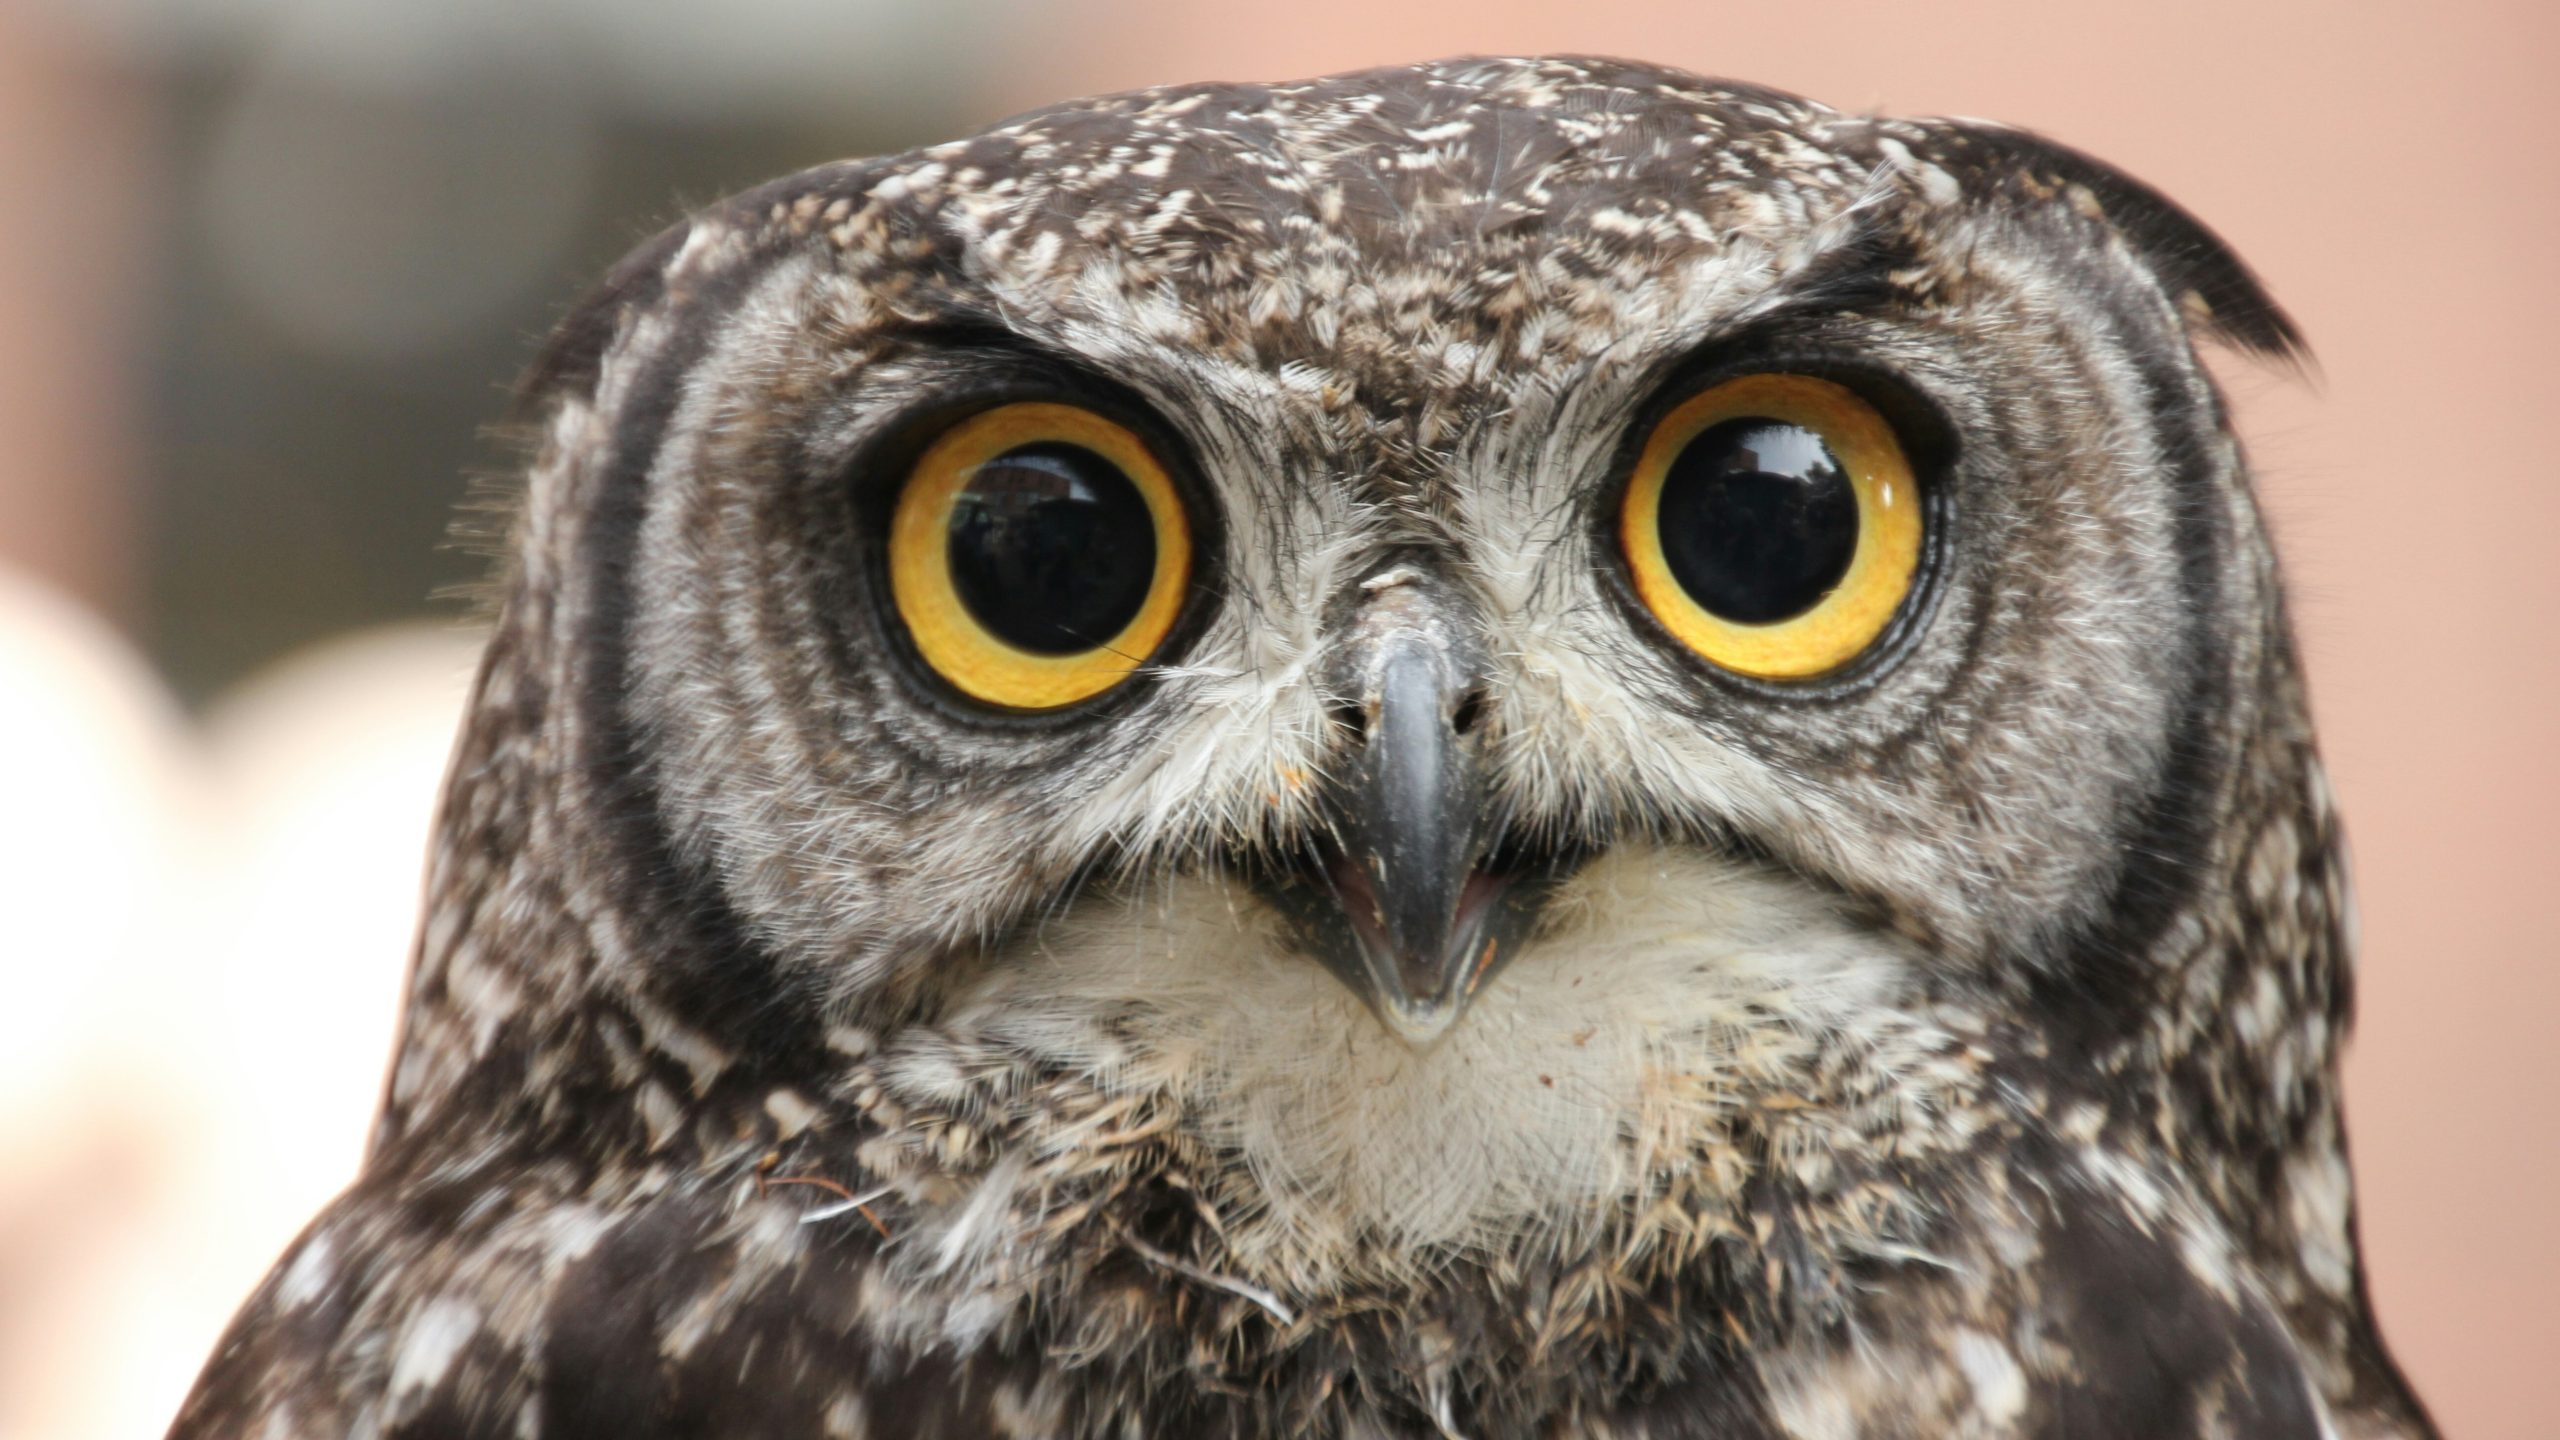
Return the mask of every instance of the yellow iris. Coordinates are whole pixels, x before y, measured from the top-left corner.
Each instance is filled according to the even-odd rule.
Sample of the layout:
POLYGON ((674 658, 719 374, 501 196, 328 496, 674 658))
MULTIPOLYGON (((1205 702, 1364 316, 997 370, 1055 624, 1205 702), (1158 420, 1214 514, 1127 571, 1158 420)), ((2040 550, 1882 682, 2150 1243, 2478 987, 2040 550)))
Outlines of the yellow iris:
POLYGON ((892 599, 920 655, 941 678, 977 701, 1016 711, 1052 710, 1094 697, 1117 685, 1148 660, 1169 634, 1181 609, 1191 567, 1191 531, 1181 499, 1165 468, 1136 433, 1092 411, 1060 402, 1022 402, 1000 406, 966 419, 935 440, 915 463, 893 511, 887 549, 892 599), (1061 643, 1040 627, 1059 612, 1103 617, 1103 625, 1061 643), (972 524, 991 502, 1014 503, 1017 519, 990 528, 972 524), (989 587, 1026 574, 1038 582, 1009 594, 989 587), (1131 557, 1152 554, 1151 574, 1135 574, 1131 557), (1079 506, 1040 505, 1072 491, 1079 506))
POLYGON ((1636 595, 1670 633, 1712 664, 1743 675, 1781 681, 1814 678, 1853 662, 1882 634, 1914 586, 1922 551, 1923 508, 1912 468, 1891 425, 1859 395, 1832 380, 1769 372, 1721 382, 1676 406, 1648 436, 1628 484, 1619 519, 1620 539, 1636 595), (1759 533, 1696 533, 1770 510, 1698 500, 1698 487, 1740 483, 1771 497, 1803 478, 1827 492, 1821 521, 1759 533), (1771 464, 1739 443, 1772 439, 1771 451, 1816 458, 1799 477, 1758 475, 1771 464), (1781 591, 1775 606, 1792 613, 1735 615, 1753 607, 1733 601, 1756 584, 1781 591), (1718 452, 1683 460, 1694 443, 1718 452), (1666 541, 1665 520, 1682 529, 1666 541))

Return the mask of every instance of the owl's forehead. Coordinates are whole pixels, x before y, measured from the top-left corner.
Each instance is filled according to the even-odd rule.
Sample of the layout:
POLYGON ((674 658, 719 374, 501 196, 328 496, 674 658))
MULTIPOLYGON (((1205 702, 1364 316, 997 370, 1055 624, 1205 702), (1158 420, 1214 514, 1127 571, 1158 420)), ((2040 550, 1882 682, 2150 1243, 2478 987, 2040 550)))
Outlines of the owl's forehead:
POLYGON ((1863 181, 1866 165, 1838 147, 1840 116, 1808 101, 1635 67, 1560 61, 1500 61, 1368 71, 1289 85, 1199 85, 1079 102, 1036 113, 927 154, 963 180, 964 207, 991 229, 1085 238, 1147 256, 1225 241, 1297 262, 1309 251, 1349 245, 1378 258, 1501 249, 1529 236, 1605 250, 1771 238, 1830 209, 1863 181))
POLYGON ((1122 326, 1194 352, 1218 351, 1270 365, 1305 359, 1355 368, 1454 345, 1554 363, 1671 324, 1698 288, 1764 270, 1867 191, 1880 158, 1874 126, 1791 97, 1608 61, 1449 62, 1331 77, 1295 85, 1203 85, 1107 97, 1057 107, 868 169, 861 192, 775 203, 823 226, 848 269, 918 303, 953 302, 1040 327, 1122 326))

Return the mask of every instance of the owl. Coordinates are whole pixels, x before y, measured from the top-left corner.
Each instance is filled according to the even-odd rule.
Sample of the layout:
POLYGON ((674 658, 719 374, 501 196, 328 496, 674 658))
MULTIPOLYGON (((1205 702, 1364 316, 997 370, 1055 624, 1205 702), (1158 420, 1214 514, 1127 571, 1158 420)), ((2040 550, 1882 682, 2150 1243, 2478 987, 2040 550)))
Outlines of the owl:
POLYGON ((175 1436, 628 1437, 2421 1437, 2431 1426, 2383 1347, 2363 1288, 2337 1082, 2352 934, 2340 848, 2265 529, 2200 343, 2291 357, 2295 329, 2211 232, 2127 175, 2034 136, 1977 122, 1884 120, 1641 64, 1557 58, 1450 61, 1286 84, 1182 86, 1058 105, 950 144, 804 172, 711 207, 639 249, 561 327, 524 388, 529 460, 497 622, 446 787, 403 1031, 363 1172, 281 1259, 206 1366, 175 1436))

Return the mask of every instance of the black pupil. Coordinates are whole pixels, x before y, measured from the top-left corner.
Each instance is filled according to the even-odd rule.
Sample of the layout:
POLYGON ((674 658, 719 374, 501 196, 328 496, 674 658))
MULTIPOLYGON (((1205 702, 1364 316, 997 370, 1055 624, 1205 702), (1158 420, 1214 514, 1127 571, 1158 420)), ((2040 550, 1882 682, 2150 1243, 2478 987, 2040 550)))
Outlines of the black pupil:
POLYGON ((1856 546, 1858 514, 1851 482, 1825 443, 1811 430, 1778 420, 1748 416, 1722 422, 1695 436, 1672 462, 1659 495, 1659 538, 1670 573, 1703 609, 1732 622, 1757 624, 1777 622, 1813 609, 1845 576, 1856 546))
POLYGON ((1157 551, 1153 520, 1138 489, 1118 467, 1092 451, 1064 443, 1038 443, 1014 448, 979 466, 957 500, 949 527, 948 558, 954 586, 966 609, 993 635, 1023 650, 1056 656, 1091 651, 1110 641, 1136 616, 1153 583, 1157 551))

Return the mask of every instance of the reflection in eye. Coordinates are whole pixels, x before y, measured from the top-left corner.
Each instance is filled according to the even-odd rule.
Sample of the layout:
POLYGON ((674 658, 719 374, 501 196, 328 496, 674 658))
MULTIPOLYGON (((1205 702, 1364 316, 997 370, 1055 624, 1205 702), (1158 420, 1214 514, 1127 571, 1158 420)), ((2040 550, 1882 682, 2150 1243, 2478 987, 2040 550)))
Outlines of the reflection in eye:
POLYGON ((1068 655, 1109 643, 1138 614, 1154 578, 1157 546, 1151 516, 1135 485, 1103 457, 1074 446, 1050 443, 1016 448, 979 467, 955 502, 948 548, 953 585, 970 613, 1000 639, 1039 654, 1068 655))
POLYGON ((1710 613, 1743 623, 1765 624, 1803 614, 1831 592, 1850 568, 1858 533, 1858 503, 1850 480, 1819 436, 1804 428, 1764 417, 1748 417, 1715 425, 1684 446, 1663 481, 1659 530, 1666 563, 1683 588, 1710 613))

